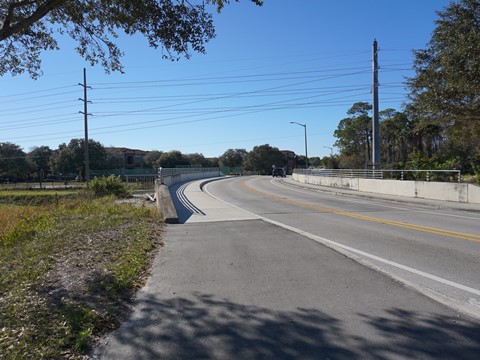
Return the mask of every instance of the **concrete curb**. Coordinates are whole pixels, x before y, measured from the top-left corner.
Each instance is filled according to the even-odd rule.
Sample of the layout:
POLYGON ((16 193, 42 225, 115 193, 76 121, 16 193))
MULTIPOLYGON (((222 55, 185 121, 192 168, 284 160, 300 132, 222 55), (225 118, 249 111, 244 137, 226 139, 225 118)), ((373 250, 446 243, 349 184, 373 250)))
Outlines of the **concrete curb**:
POLYGON ((161 184, 158 181, 155 185, 155 195, 157 208, 159 212, 163 215, 164 222, 170 224, 179 224, 179 218, 167 185, 161 184))

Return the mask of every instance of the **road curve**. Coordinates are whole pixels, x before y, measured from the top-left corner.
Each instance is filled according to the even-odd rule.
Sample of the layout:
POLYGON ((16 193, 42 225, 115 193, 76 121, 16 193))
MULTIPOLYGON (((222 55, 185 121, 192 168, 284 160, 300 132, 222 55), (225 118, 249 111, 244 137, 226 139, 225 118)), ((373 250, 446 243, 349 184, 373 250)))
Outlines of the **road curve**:
POLYGON ((244 179, 238 178, 227 183, 213 183, 205 188, 210 195, 277 224, 296 231, 317 241, 353 256, 359 260, 381 270, 424 293, 460 310, 480 318, 480 241, 480 206, 470 206, 470 211, 451 209, 446 202, 441 210, 429 201, 394 203, 381 198, 364 198, 341 196, 332 192, 320 192, 314 187, 307 187, 292 181, 262 177, 244 179))

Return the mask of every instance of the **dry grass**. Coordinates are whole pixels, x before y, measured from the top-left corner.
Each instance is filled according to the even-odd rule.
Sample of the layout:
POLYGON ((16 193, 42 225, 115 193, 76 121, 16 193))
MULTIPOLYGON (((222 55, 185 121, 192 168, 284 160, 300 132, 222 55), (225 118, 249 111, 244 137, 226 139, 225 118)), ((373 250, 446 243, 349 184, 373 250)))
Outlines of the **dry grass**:
POLYGON ((96 337, 117 326, 128 310, 136 289, 141 285, 155 251, 161 244, 162 221, 151 208, 129 204, 116 204, 113 198, 98 199, 86 197, 82 194, 73 199, 55 201, 49 205, 34 206, 0 205, 0 359, 82 359, 96 337))

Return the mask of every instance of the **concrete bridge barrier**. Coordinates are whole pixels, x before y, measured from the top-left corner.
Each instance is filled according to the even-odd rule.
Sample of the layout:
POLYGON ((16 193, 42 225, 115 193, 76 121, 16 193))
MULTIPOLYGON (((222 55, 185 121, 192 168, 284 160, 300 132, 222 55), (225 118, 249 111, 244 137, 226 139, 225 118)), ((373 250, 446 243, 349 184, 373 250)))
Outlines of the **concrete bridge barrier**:
POLYGON ((480 186, 473 184, 418 181, 386 180, 373 179, 353 178, 333 177, 294 173, 292 179, 304 183, 333 187, 378 194, 402 196, 406 197, 466 203, 480 204, 480 186))
POLYGON ((163 217, 165 223, 174 224, 179 223, 177 212, 174 205, 168 188, 166 185, 162 184, 158 180, 155 184, 155 198, 157 209, 163 217))

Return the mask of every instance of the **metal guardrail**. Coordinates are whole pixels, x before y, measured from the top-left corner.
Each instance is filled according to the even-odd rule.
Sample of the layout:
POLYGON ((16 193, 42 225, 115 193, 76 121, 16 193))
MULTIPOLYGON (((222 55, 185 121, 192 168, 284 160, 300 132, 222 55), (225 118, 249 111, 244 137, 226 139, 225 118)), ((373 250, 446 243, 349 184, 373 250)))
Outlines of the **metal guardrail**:
POLYGON ((372 170, 364 169, 366 170, 358 169, 295 169, 294 172, 296 174, 309 175, 318 176, 333 177, 356 178, 383 179, 383 173, 378 170, 372 170))
POLYGON ((159 169, 158 167, 158 176, 161 177, 177 175, 195 173, 214 172, 218 172, 219 168, 218 167, 214 168, 199 168, 195 167, 195 168, 191 167, 179 168, 164 168, 160 167, 159 169))
POLYGON ((120 176, 130 176, 141 175, 139 176, 146 175, 155 175, 156 173, 156 169, 152 168, 137 168, 133 169, 117 169, 95 170, 90 170, 90 175, 92 178, 95 177, 99 177, 103 176, 107 177, 111 175, 120 176))
POLYGON ((146 175, 126 175, 124 176, 126 184, 129 186, 133 186, 142 189, 147 189, 154 188, 157 177, 156 175, 144 174, 146 175))
POLYGON ((461 182, 461 170, 403 170, 383 169, 379 170, 363 169, 295 169, 293 173, 305 175, 332 177, 355 178, 374 179, 386 179, 407 180, 428 181, 461 182))
POLYGON ((410 180, 438 181, 445 182, 461 182, 461 170, 397 170, 387 169, 383 170, 385 179, 410 180))

